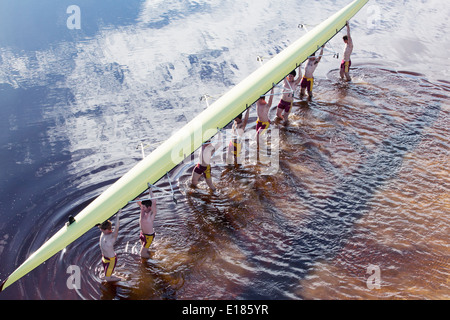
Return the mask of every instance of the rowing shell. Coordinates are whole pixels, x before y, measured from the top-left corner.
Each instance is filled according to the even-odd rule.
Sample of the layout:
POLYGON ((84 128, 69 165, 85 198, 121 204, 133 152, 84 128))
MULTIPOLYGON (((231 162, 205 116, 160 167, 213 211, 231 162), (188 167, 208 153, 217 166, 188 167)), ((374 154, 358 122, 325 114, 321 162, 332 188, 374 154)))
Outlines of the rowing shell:
POLYGON ((97 224, 108 219, 127 204, 129 200, 134 199, 147 189, 149 184, 154 184, 181 162, 201 146, 203 142, 213 137, 216 133, 249 107, 262 95, 269 91, 273 86, 283 80, 283 78, 307 59, 313 53, 337 34, 354 15, 366 4, 369 0, 355 0, 320 24, 270 60, 229 91, 157 148, 105 191, 72 219, 72 223, 65 225, 52 237, 48 240, 8 277, 0 286, 0 292, 28 273, 77 239, 97 224))

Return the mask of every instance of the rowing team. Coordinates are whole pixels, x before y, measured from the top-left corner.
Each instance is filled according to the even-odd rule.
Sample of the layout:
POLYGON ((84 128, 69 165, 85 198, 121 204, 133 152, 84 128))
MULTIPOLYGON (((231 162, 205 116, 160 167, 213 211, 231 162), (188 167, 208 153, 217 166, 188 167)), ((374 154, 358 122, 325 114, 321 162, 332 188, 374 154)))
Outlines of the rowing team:
MULTIPOLYGON (((284 80, 284 85, 281 99, 277 107, 277 111, 276 118, 282 120, 287 119, 292 107, 294 99, 294 93, 299 84, 301 89, 300 94, 300 99, 304 98, 306 91, 310 100, 312 97, 312 92, 314 79, 313 74, 323 55, 324 45, 318 57, 314 54, 308 58, 305 68, 305 74, 302 78, 301 65, 298 67, 299 77, 295 79, 297 73, 294 69, 284 80)), ((194 168, 192 175, 192 185, 196 187, 202 174, 209 188, 213 191, 215 190, 211 177, 211 159, 221 142, 215 145, 211 145, 211 140, 207 140, 201 147, 199 157, 200 161, 194 168)), ((261 96, 256 103, 257 114, 256 133, 257 148, 259 149, 260 136, 270 127, 269 111, 272 105, 274 87, 270 93, 268 102, 265 101, 265 96, 261 96)), ((242 120, 242 113, 235 119, 232 128, 234 137, 229 146, 228 150, 229 156, 234 156, 235 160, 239 155, 241 147, 240 139, 243 135, 249 116, 249 108, 242 120)), ((345 44, 344 55, 340 68, 340 75, 342 79, 351 80, 349 73, 351 63, 350 56, 353 50, 353 43, 350 34, 349 22, 346 22, 347 34, 342 38, 345 44)))
MULTIPOLYGON (((301 89, 300 96, 300 100, 304 97, 306 91, 309 99, 312 99, 312 92, 314 79, 313 74, 323 55, 324 46, 322 46, 321 51, 317 58, 314 54, 308 58, 305 68, 305 74, 302 78, 301 65, 298 67, 299 75, 297 79, 295 70, 290 73, 284 80, 284 86, 281 99, 277 107, 277 118, 282 120, 287 118, 291 110, 294 98, 294 92, 299 84, 301 89)), ((104 276, 106 281, 119 281, 124 279, 120 277, 113 275, 117 262, 117 256, 114 250, 114 245, 118 236, 119 228, 119 217, 121 209, 116 215, 115 227, 113 231, 112 227, 112 223, 108 220, 99 225, 101 231, 100 242, 100 246, 102 253, 102 262, 104 270, 104 276)), ((146 200, 137 202, 140 208, 140 233, 139 238, 141 243, 140 256, 145 259, 150 257, 149 248, 155 237, 155 233, 153 225, 157 211, 156 206, 156 202, 150 187, 150 198, 153 200, 146 200)), ((215 189, 211 177, 211 170, 210 163, 215 150, 218 146, 213 146, 210 139, 202 145, 200 152, 200 161, 194 168, 192 174, 192 185, 196 187, 201 176, 204 176, 207 184, 213 192, 215 189)), ((259 146, 259 138, 270 126, 269 113, 273 99, 273 87, 268 102, 265 101, 265 96, 261 96, 256 103, 258 119, 256 125, 258 148, 259 146)), ((230 143, 228 151, 236 157, 240 154, 240 145, 238 137, 242 137, 249 117, 249 109, 242 120, 242 113, 234 120, 233 129, 236 137, 230 143)), ((353 48, 353 43, 350 34, 349 22, 346 22, 347 35, 342 38, 345 44, 344 55, 340 68, 340 75, 342 79, 351 80, 349 73, 351 62, 350 58, 353 48)))

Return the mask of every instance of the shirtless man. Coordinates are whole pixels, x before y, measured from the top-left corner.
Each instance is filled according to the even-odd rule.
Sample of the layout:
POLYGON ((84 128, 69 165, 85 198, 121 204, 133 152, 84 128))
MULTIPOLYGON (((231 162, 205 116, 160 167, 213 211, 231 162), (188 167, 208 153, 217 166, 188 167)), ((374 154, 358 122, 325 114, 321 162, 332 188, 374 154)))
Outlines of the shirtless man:
POLYGON ((119 230, 119 215, 122 211, 120 210, 116 215, 115 230, 112 230, 112 223, 108 220, 99 225, 101 231, 100 242, 99 241, 102 254, 102 262, 105 274, 105 280, 109 282, 118 281, 123 280, 120 278, 112 275, 114 270, 117 263, 117 256, 114 250, 114 245, 117 239, 119 230))
POLYGON ((269 115, 269 111, 271 107, 273 100, 273 98, 274 88, 272 88, 268 102, 265 101, 265 96, 261 96, 256 103, 257 114, 256 129, 256 135, 257 145, 259 149, 259 140, 260 136, 266 132, 270 125, 269 115))
POLYGON ((141 247, 140 254, 142 258, 150 258, 149 248, 153 241, 155 236, 154 226, 154 220, 157 212, 156 205, 156 201, 153 197, 153 193, 150 189, 150 196, 153 200, 147 200, 139 201, 138 204, 141 210, 140 213, 140 217, 139 221, 141 230, 140 235, 141 247))
POLYGON ((208 139, 202 146, 199 153, 199 163, 195 166, 193 170, 191 180, 192 178, 192 186, 195 187, 197 186, 200 178, 203 175, 209 188, 214 192, 216 189, 212 182, 211 173, 211 169, 210 162, 211 164, 211 159, 216 149, 221 143, 220 141, 215 147, 211 143, 211 139, 208 139))
POLYGON ((294 69, 284 80, 284 86, 281 99, 277 107, 277 117, 283 120, 287 120, 292 107, 293 102, 294 98, 294 93, 300 82, 302 78, 301 65, 298 68, 299 76, 295 81, 296 72, 294 69), (284 117, 282 114, 284 110, 284 117))
POLYGON ((242 113, 234 119, 234 122, 232 127, 232 131, 233 137, 228 147, 228 153, 227 160, 234 158, 235 165, 239 163, 241 149, 242 147, 242 140, 248 120, 249 116, 249 109, 247 109, 246 113, 242 121, 242 113))
POLYGON ((305 90, 307 90, 309 99, 310 101, 312 98, 312 93, 314 78, 313 79, 313 74, 317 67, 323 55, 324 45, 321 49, 319 56, 320 57, 315 57, 315 53, 309 57, 308 61, 305 67, 305 74, 302 79, 300 84, 301 88, 300 98, 302 99, 305 94, 305 90))
POLYGON ((353 43, 352 39, 350 35, 350 29, 348 21, 346 23, 347 31, 347 35, 343 36, 343 40, 345 44, 343 60, 342 60, 340 68, 340 75, 342 79, 346 78, 347 81, 351 81, 351 76, 350 78, 349 72, 351 64, 351 60, 350 57, 352 53, 353 49, 353 43))

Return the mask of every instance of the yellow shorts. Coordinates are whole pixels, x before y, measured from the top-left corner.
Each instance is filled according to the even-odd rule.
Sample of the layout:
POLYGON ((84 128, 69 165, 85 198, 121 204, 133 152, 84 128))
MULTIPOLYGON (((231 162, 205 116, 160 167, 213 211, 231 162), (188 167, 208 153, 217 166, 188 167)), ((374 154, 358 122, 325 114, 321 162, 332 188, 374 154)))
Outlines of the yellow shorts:
POLYGON ((301 83, 300 84, 302 89, 305 88, 310 92, 312 92, 313 88, 314 79, 312 78, 310 78, 302 77, 301 83))
POLYGON ((141 231, 140 236, 140 240, 143 247, 148 249, 152 243, 154 239, 155 235, 155 233, 148 235, 150 234, 143 234, 141 231))
POLYGON ((263 122, 258 119, 257 118, 256 126, 256 130, 258 134, 262 134, 269 128, 270 124, 270 122, 263 122))
POLYGON ((116 266, 117 262, 117 256, 110 258, 109 258, 102 256, 102 262, 104 270, 105 276, 106 277, 110 277, 112 274, 116 266))
POLYGON ((351 61, 348 61, 342 60, 340 68, 346 73, 348 73, 351 66, 351 61))
POLYGON ((237 157, 240 155, 241 149, 241 143, 237 142, 237 140, 232 140, 229 145, 229 147, 233 154, 237 157))
POLYGON ((197 164, 195 168, 194 167, 194 172, 201 175, 203 174, 206 179, 212 178, 211 177, 211 168, 209 164, 207 167, 202 166, 201 164, 197 164))

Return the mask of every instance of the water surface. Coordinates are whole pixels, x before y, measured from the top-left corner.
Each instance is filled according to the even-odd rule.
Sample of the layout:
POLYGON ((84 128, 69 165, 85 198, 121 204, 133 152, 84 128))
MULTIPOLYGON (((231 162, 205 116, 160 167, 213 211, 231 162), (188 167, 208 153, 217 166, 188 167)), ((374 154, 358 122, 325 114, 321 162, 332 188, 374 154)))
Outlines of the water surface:
MULTIPOLYGON (((313 101, 295 105, 287 125, 273 123, 280 131, 279 172, 263 176, 263 165, 251 162, 235 169, 218 162, 211 173, 219 191, 212 195, 203 183, 196 191, 188 186, 194 160, 172 172, 178 205, 167 198, 158 202, 157 234, 149 261, 142 261, 137 254, 139 226, 137 206, 128 206, 122 215, 119 238, 116 247, 119 258, 117 271, 130 279, 113 286, 101 282, 99 230, 93 229, 0 294, 2 299, 449 299, 449 187, 448 160, 450 115, 447 49, 449 6, 445 1, 406 1, 400 2, 372 1, 351 22, 355 46, 351 84, 338 80, 339 61, 327 55, 317 69, 313 101), (67 289, 67 267, 75 264, 82 269, 81 290, 67 289), (371 289, 368 283, 374 267, 380 269, 380 289, 371 289)), ((142 159, 138 143, 148 144, 147 154, 204 109, 203 95, 210 94, 212 102, 259 67, 256 56, 272 57, 304 34, 297 24, 318 24, 348 1, 282 1, 171 1, 106 1, 93 4, 89 1, 78 1, 82 15, 81 30, 66 29, 67 7, 73 3, 45 1, 1 4, 0 63, 0 138, 1 160, 0 209, 0 280, 5 278, 64 224, 69 215, 74 215, 142 159)), ((252 108, 247 132, 255 132, 256 111, 252 108)), ((341 33, 329 43, 334 50, 342 51, 341 33)), ((157 186, 170 190, 167 180, 161 180, 157 186)))

